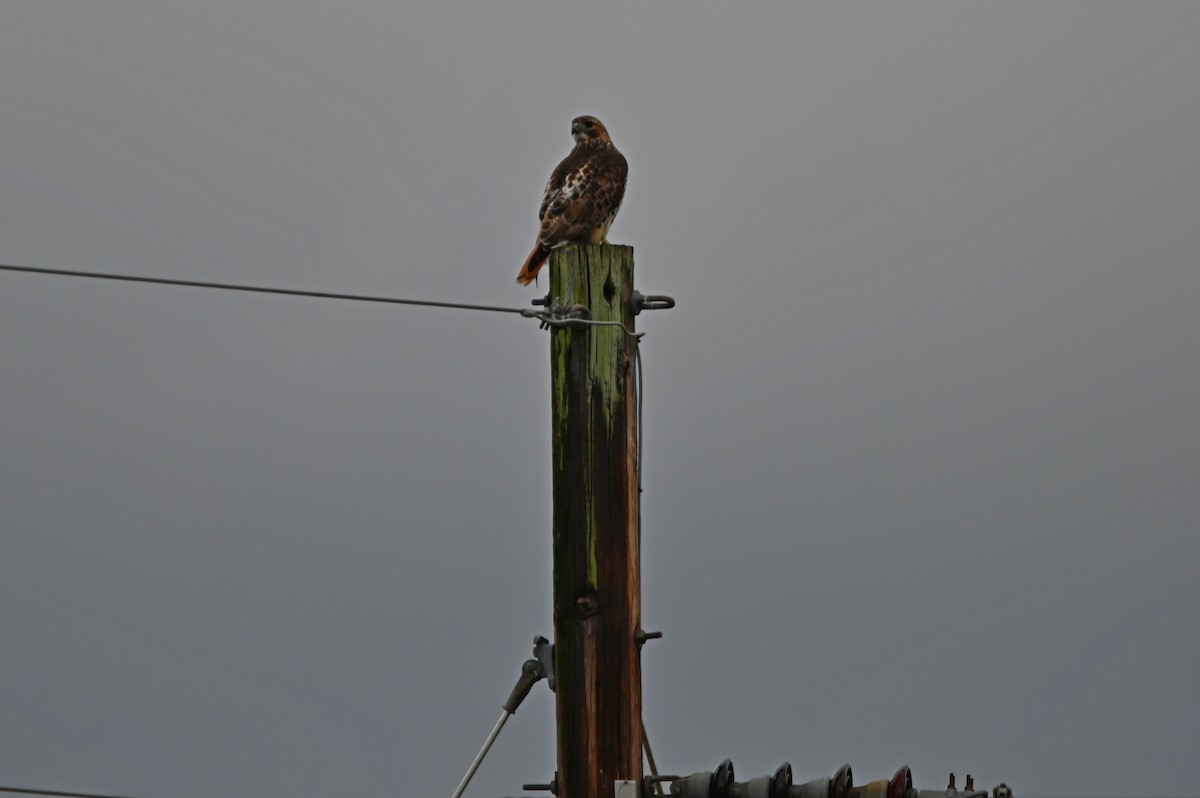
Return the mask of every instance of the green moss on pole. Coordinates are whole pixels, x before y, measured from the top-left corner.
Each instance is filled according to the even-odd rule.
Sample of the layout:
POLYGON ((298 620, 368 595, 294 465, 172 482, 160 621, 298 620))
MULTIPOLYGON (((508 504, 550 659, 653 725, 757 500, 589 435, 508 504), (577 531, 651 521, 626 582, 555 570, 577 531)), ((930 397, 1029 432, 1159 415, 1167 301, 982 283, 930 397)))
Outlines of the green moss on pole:
MULTIPOLYGON (((634 341, 619 326, 591 326, 577 329, 556 328, 551 336, 553 456, 553 538, 559 782, 559 798, 609 798, 615 780, 641 778, 641 654, 635 637, 640 624, 640 538, 638 512, 637 413, 634 374, 634 341)), ((574 245, 555 250, 550 257, 550 295, 566 305, 579 304, 589 308, 592 321, 617 321, 632 331, 633 249, 612 245, 574 245)))

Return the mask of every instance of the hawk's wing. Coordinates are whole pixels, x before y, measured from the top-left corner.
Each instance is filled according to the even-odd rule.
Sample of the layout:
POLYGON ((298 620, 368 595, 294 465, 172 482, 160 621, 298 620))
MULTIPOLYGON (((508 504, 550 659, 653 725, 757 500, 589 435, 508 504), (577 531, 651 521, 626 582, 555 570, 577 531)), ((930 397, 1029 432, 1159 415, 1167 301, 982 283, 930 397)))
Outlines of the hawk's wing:
POLYGON ((595 230, 603 237, 620 207, 624 192, 628 168, 625 158, 610 145, 598 148, 578 148, 559 164, 548 181, 539 213, 541 224, 538 237, 539 242, 548 249, 565 243, 591 240, 595 230))

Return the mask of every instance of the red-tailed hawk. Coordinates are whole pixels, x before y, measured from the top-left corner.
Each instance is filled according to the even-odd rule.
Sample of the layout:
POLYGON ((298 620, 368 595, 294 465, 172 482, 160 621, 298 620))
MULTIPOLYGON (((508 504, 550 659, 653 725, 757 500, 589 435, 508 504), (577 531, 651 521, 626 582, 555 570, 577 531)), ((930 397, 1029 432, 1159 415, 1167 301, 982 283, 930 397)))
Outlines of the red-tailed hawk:
POLYGON ((619 209, 624 193, 628 168, 626 160, 615 147, 604 125, 593 116, 581 116, 572 120, 571 131, 576 144, 570 153, 554 170, 547 184, 539 213, 540 225, 536 244, 517 277, 518 284, 527 285, 533 282, 552 249, 571 243, 607 243, 607 233, 619 209))

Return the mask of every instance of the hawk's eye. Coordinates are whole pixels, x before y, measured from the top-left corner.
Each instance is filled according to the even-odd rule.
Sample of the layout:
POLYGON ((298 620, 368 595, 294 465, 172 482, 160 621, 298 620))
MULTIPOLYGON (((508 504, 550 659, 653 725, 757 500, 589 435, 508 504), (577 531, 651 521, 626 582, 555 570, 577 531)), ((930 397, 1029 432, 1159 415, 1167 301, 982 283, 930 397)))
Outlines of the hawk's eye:
POLYGON ((590 128, 594 128, 595 124, 591 121, 584 121, 584 126, 590 129, 590 128))

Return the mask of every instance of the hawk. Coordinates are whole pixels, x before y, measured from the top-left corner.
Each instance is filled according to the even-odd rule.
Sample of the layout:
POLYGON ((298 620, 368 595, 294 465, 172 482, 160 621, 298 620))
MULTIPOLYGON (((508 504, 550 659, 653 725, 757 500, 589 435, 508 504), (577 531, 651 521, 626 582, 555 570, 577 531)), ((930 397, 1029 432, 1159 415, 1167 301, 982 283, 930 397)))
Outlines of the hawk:
POLYGON ((535 246, 517 277, 517 283, 527 285, 533 282, 552 250, 570 243, 607 243, 607 233, 619 209, 624 193, 628 168, 626 160, 615 147, 604 125, 593 116, 580 116, 571 121, 571 130, 575 145, 569 154, 554 170, 547 184, 539 213, 540 226, 535 246))

